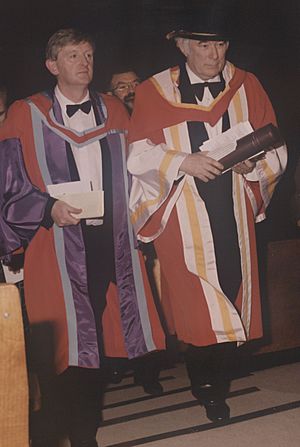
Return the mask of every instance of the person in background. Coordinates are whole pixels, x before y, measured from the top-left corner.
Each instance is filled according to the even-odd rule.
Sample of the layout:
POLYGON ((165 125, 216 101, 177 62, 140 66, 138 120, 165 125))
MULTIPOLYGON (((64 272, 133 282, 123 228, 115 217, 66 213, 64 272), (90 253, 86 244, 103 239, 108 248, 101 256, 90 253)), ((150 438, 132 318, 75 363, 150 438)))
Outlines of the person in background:
POLYGON ((293 219, 295 223, 297 228, 300 229, 300 158, 298 155, 294 176, 295 191, 293 193, 291 199, 291 205, 292 219, 293 219))
POLYGON ((7 88, 2 85, 0 85, 0 125, 1 127, 6 117, 7 111, 7 88))
POLYGON ((174 41, 185 58, 184 62, 155 75, 141 84, 137 90, 130 128, 128 168, 133 177, 130 201, 131 217, 138 239, 147 243, 153 240, 161 269, 162 303, 169 330, 186 344, 185 359, 193 396, 205 407, 207 416, 211 421, 222 421, 230 418, 230 408, 226 402, 237 344, 263 336, 254 225, 265 218, 265 213, 275 187, 285 169, 287 156, 285 145, 267 152, 265 158, 255 162, 246 159, 224 174, 222 164, 200 149, 202 144, 239 124, 253 130, 276 121, 273 109, 266 93, 254 75, 236 67, 226 59, 229 42, 229 34, 221 20, 217 20, 212 8, 202 11, 199 6, 199 14, 167 35, 168 39, 174 41))
POLYGON ((93 77, 94 43, 90 36, 75 29, 60 29, 50 37, 46 50, 46 66, 57 82, 53 90, 36 94, 25 100, 17 101, 10 107, 6 121, 0 132, 0 163, 7 175, 0 178, 1 231, 0 244, 0 256, 6 256, 27 243, 24 268, 26 304, 30 321, 42 399, 41 411, 32 430, 32 447, 57 447, 61 422, 65 424, 72 447, 97 447, 96 434, 100 420, 103 364, 104 354, 135 358, 164 348, 165 338, 156 312, 141 252, 135 247, 127 209, 128 174, 126 168, 126 133, 128 125, 128 116, 122 104, 114 97, 96 93, 88 87, 93 77), (62 189, 77 187, 79 182, 84 192, 95 191, 104 191, 104 216, 97 212, 88 218, 79 218, 84 204, 79 208, 49 195, 48 190, 58 186, 62 189), (106 336, 106 328, 110 323, 105 316, 105 311, 112 301, 119 312, 113 322, 115 326, 114 339, 106 336), (115 344, 121 347, 121 352, 114 352, 115 344), (121 340, 115 343, 116 336, 121 340))
MULTIPOLYGON (((6 118, 8 105, 8 96, 6 87, 4 85, 0 85, 0 127, 3 126, 6 118)), ((23 265, 23 252, 11 256, 7 266, 12 274, 13 279, 13 273, 20 273, 23 265)), ((18 277, 18 283, 14 279, 13 282, 17 284, 18 288, 21 293, 21 298, 23 291, 23 281, 20 274, 18 277)), ((2 262, 0 262, 0 282, 5 282, 6 278, 5 277, 4 268, 3 270, 2 262)), ((22 300, 22 305, 24 305, 23 298, 22 300)))
MULTIPOLYGON (((6 88, 2 85, 0 85, 0 127, 2 126, 6 117, 7 109, 7 92, 6 88)), ((5 277, 3 267, 2 268, 2 263, 0 263, 0 282, 5 282, 5 277)))
MULTIPOLYGON (((0 282, 12 283, 16 285, 19 291, 20 297, 24 331, 26 361, 28 373, 29 391, 30 409, 33 411, 40 408, 40 399, 38 381, 33 369, 31 353, 30 326, 25 303, 24 290, 23 270, 24 260, 24 249, 22 248, 19 253, 17 252, 9 255, 8 261, 0 261, 0 282)), ((3 125, 6 118, 8 105, 8 101, 7 88, 0 84, 0 127, 3 125)))
POLYGON ((131 115, 134 105, 135 91, 136 87, 140 84, 141 80, 134 70, 129 69, 128 71, 122 71, 114 73, 111 77, 110 84, 109 92, 121 100, 126 107, 130 115, 131 115))
MULTIPOLYGON (((160 396, 163 392, 163 388, 159 380, 159 374, 163 362, 162 353, 155 353, 146 357, 129 361, 123 358, 107 358, 110 371, 110 381, 114 383, 120 383, 122 380, 127 369, 133 369, 134 383, 143 387, 145 393, 155 396, 160 396)), ((122 71, 118 71, 112 74, 109 84, 109 89, 108 93, 118 98, 125 106, 130 116, 133 110, 134 105, 135 91, 141 80, 134 70, 130 69, 122 71)), ((154 295, 157 296, 157 290, 154 275, 154 260, 153 245, 142 244, 141 248, 145 257, 148 274, 154 295)))

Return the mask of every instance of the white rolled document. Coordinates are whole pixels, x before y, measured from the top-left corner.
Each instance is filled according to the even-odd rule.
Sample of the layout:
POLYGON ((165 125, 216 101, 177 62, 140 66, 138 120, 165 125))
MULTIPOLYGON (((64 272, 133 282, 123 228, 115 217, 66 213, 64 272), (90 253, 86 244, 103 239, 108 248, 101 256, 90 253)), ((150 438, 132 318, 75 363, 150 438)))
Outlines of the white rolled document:
POLYGON ((102 217, 104 214, 104 190, 93 190, 89 189, 88 182, 80 181, 70 182, 48 185, 46 186, 51 197, 61 200, 74 207, 82 209, 81 214, 76 214, 76 218, 85 219, 89 219, 102 217))

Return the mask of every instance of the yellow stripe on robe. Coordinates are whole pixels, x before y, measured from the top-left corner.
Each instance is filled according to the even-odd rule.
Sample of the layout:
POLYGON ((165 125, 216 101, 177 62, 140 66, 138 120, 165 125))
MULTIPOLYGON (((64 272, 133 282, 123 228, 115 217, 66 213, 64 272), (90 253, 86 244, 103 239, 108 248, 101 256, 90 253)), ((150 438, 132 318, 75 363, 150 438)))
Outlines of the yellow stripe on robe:
POLYGON ((159 192, 157 197, 151 200, 148 200, 144 202, 132 213, 131 218, 131 222, 134 226, 136 223, 144 213, 146 209, 148 209, 152 206, 160 202, 166 191, 165 184, 166 173, 169 167, 174 156, 175 151, 171 150, 167 150, 160 166, 159 173, 159 192))

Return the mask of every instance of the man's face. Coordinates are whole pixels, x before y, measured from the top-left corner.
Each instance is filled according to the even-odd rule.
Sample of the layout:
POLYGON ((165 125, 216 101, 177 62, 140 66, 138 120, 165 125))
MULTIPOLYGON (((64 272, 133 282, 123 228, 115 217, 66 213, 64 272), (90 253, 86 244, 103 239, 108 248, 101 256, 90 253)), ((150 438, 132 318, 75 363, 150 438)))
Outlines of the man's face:
POLYGON ((192 71, 203 80, 207 80, 212 78, 219 74, 222 70, 224 68, 226 52, 228 48, 228 42, 222 41, 205 41, 189 40, 189 45, 183 50, 179 44, 181 50, 185 55, 187 59, 187 62, 192 71))
POLYGON ((136 87, 141 83, 136 73, 132 72, 125 72, 113 75, 111 82, 111 89, 114 95, 116 96, 132 110, 134 102, 135 92, 136 87))
POLYGON ((6 105, 2 98, 0 96, 0 127, 2 126, 6 117, 6 105))
POLYGON ((47 60, 46 63, 47 67, 51 73, 57 77, 57 82, 62 91, 65 89, 70 89, 81 86, 83 87, 87 87, 91 81, 93 76, 93 47, 87 42, 82 42, 78 44, 69 44, 60 49, 56 60, 47 60))

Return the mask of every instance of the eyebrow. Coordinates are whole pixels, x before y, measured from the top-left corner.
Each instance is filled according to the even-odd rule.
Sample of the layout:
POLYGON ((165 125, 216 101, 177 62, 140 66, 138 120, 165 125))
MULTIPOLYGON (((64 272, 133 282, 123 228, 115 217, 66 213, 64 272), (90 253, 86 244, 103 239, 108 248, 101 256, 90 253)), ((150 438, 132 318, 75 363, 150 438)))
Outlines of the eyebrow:
POLYGON ((90 49, 83 50, 83 51, 79 49, 76 47, 72 48, 68 49, 67 48, 66 53, 69 54, 76 52, 80 52, 82 51, 84 53, 93 53, 94 55, 94 50, 92 48, 90 49))
POLYGON ((225 43, 228 41, 222 40, 198 40, 199 43, 207 43, 211 42, 216 43, 225 43))
POLYGON ((140 79, 138 78, 136 78, 130 81, 118 81, 116 85, 123 84, 127 84, 135 82, 140 82, 140 79))

